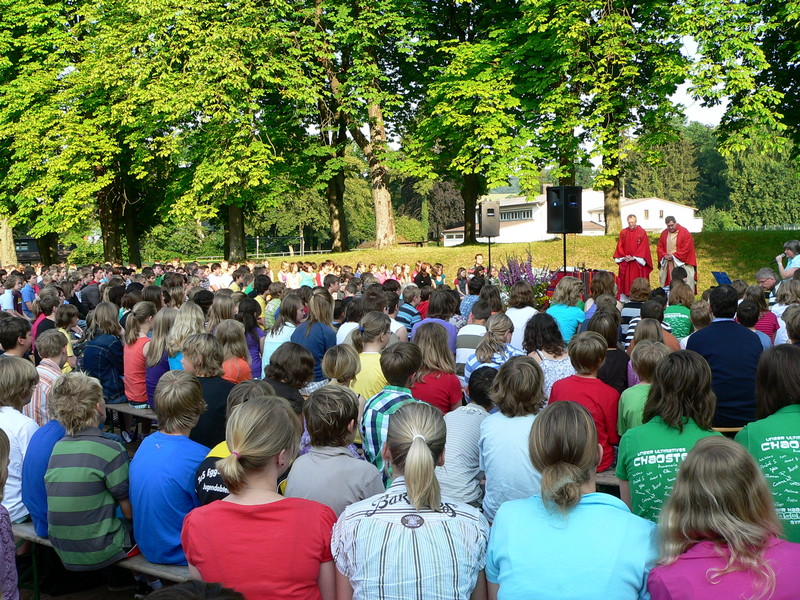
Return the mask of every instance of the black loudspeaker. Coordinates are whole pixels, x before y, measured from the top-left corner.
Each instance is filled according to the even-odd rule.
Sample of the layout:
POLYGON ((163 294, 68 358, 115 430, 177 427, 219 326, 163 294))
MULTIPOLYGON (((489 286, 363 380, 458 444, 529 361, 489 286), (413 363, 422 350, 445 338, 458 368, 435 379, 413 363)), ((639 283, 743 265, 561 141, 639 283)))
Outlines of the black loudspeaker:
POLYGON ((484 201, 480 205, 479 223, 480 229, 480 237, 499 237, 500 233, 500 207, 499 202, 484 201))
POLYGON ((582 233, 582 186, 557 186, 547 188, 547 233, 563 234, 570 233, 582 233))

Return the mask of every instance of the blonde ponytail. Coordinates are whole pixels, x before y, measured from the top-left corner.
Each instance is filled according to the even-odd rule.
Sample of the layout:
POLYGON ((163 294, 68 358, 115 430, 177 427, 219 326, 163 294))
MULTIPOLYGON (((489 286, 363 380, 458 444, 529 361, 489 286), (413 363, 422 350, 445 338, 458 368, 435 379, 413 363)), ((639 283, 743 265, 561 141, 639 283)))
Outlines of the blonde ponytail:
POLYGON ((157 313, 157 309, 154 303, 147 301, 141 301, 136 303, 132 309, 128 314, 126 322, 125 335, 125 345, 133 344, 139 337, 141 325, 149 318, 155 317, 157 313))
POLYGON ((513 331, 513 323, 510 318, 503 313, 497 313, 490 316, 486 323, 487 332, 486 333, 476 349, 476 356, 481 363, 490 362, 494 354, 499 353, 504 353, 506 349, 506 336, 509 331, 513 331))
POLYGON ((387 438, 387 444, 396 473, 404 475, 410 503, 418 510, 430 509, 441 512, 441 493, 439 484, 435 474, 435 467, 444 449, 446 437, 446 430, 444 420, 440 411, 429 404, 422 402, 404 405, 390 418, 387 438))
POLYGON ((389 333, 391 323, 389 317, 384 313, 377 311, 370 311, 360 320, 360 326, 353 331, 351 339, 354 347, 358 353, 362 352, 365 344, 373 341, 377 339, 382 335, 389 333))
POLYGON ((294 459, 299 449, 301 430, 298 418, 287 400, 276 396, 263 396, 248 401, 234 408, 228 419, 226 430, 226 441, 231 454, 217 462, 217 467, 229 491, 233 494, 238 493, 245 485, 249 472, 259 470, 282 451, 286 450, 290 461, 294 459))

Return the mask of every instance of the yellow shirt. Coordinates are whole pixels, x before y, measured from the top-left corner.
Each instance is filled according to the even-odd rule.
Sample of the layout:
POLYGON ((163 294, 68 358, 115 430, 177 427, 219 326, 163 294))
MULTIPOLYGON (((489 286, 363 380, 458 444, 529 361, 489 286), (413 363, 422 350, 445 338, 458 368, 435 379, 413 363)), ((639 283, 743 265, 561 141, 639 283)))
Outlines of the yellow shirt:
POLYGON ((361 369, 351 384, 351 389, 368 400, 380 392, 387 384, 380 365, 380 353, 376 352, 362 352, 359 356, 361 363, 361 369))

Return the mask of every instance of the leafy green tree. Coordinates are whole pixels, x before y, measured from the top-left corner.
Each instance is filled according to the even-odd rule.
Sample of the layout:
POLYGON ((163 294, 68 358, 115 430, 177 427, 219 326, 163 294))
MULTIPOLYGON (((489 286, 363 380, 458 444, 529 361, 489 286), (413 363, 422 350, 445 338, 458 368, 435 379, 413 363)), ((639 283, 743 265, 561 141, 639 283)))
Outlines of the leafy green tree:
POLYGON ((634 150, 626 162, 626 194, 631 198, 658 197, 686 205, 695 206, 700 174, 697 164, 696 148, 682 130, 678 139, 661 146, 652 148, 650 152, 634 150))
POLYGON ((683 133, 693 144, 696 157, 695 161, 699 177, 697 189, 696 206, 701 209, 712 207, 725 210, 729 205, 729 191, 726 175, 727 166, 724 157, 719 153, 716 128, 692 121, 685 129, 683 133))
POLYGON ((727 177, 730 188, 731 214, 740 225, 747 227, 792 224, 800 222, 800 166, 791 158, 792 148, 788 144, 784 149, 776 148, 775 144, 764 142, 770 136, 762 134, 747 147, 730 155, 727 159, 728 164, 727 177))

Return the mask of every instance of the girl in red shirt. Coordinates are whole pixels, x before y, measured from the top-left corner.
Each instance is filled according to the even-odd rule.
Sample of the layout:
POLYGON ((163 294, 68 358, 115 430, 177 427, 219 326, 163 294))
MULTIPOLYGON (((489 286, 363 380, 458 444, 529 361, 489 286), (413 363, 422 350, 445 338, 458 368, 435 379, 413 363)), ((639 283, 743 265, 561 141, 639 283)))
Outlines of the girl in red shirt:
POLYGON ((146 301, 140 301, 134 305, 126 320, 125 345, 123 352, 124 370, 124 383, 125 395, 132 406, 139 408, 149 408, 147 401, 146 378, 146 359, 143 349, 149 341, 148 335, 152 329, 152 323, 157 311, 156 307, 153 303, 146 301))
POLYGON ((455 373, 455 364, 453 355, 449 348, 447 331, 441 324, 432 322, 422 324, 417 328, 414 338, 414 343, 419 347, 423 357, 422 365, 415 375, 411 391, 414 398, 429 403, 445 414, 463 405, 463 396, 461 384, 455 373))

